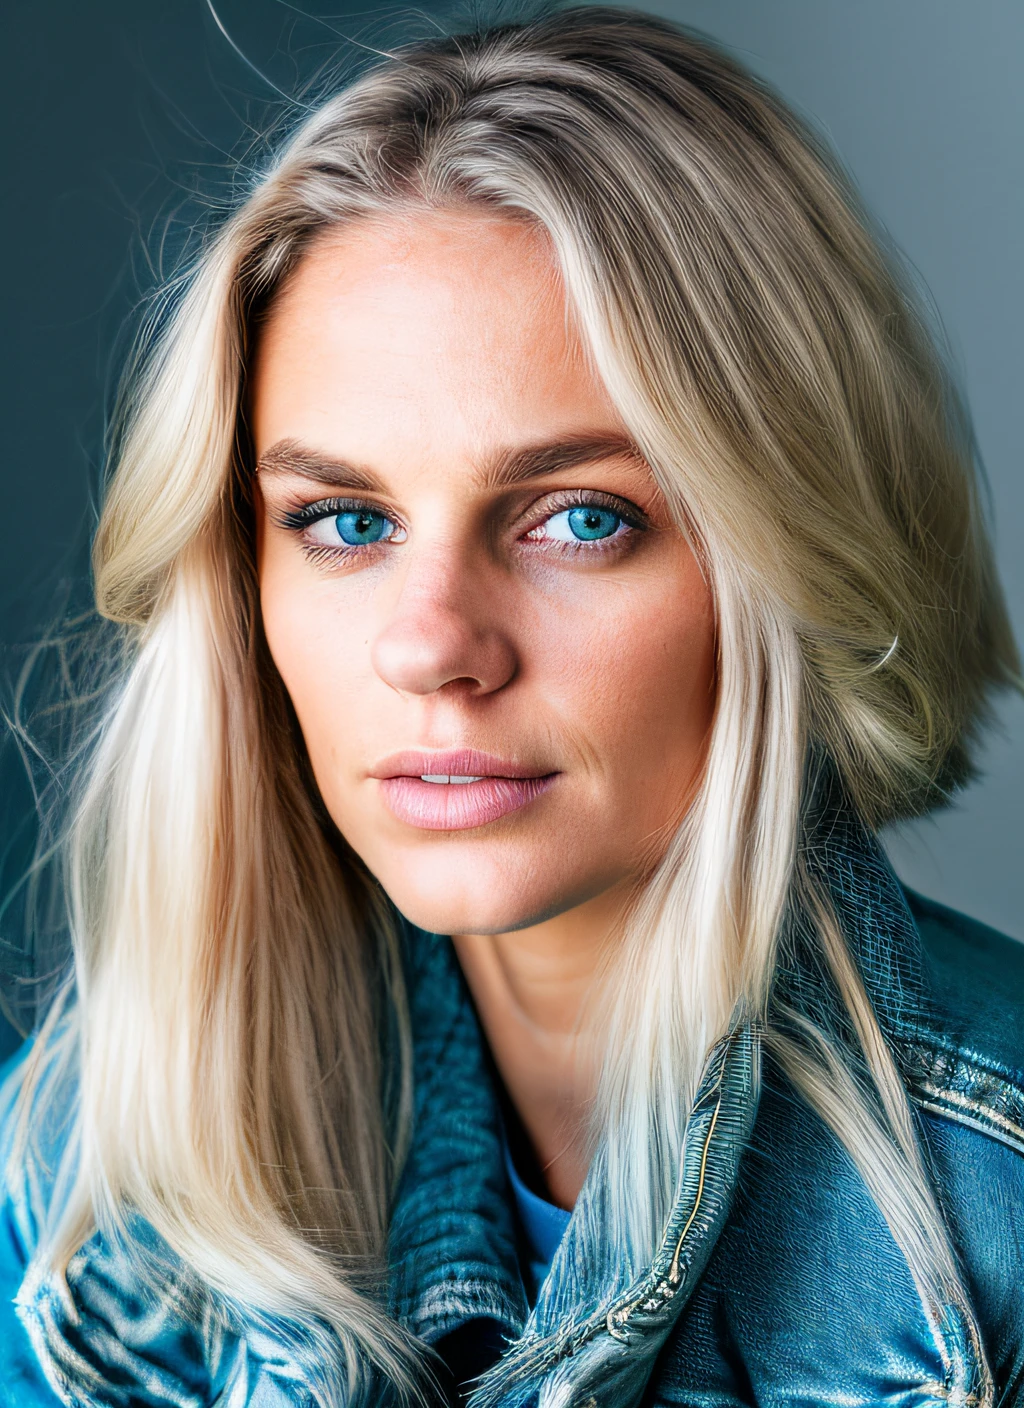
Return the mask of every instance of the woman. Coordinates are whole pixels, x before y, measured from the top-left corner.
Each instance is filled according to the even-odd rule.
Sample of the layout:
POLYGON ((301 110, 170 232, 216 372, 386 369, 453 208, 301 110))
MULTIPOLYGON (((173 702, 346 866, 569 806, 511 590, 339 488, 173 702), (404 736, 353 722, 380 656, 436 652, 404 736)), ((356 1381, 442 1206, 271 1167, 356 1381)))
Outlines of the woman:
POLYGON ((1024 1393, 1021 1220, 1024 1179, 1024 1056, 1018 1022, 1024 958, 1010 941, 901 890, 872 835, 882 823, 939 805, 964 778, 991 688, 1017 682, 1017 661, 978 506, 968 425, 921 327, 832 164, 774 97, 720 55, 663 23, 616 10, 584 9, 404 51, 313 111, 159 308, 124 400, 94 560, 99 611, 124 625, 127 659, 97 734, 66 843, 74 982, 8 1078, 6 1260, 11 1382, 18 1402, 329 1404, 471 1396, 473 1404, 1013 1403, 1024 1393))

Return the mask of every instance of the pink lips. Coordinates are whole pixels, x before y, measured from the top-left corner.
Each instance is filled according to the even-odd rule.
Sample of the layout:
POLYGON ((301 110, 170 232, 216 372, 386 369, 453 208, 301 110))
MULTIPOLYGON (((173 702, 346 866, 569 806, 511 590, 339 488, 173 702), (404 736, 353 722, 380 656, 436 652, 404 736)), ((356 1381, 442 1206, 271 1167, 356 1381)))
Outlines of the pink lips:
POLYGON ((395 818, 410 825, 427 830, 465 830, 485 825, 519 809, 543 793, 554 781, 558 773, 542 774, 477 750, 460 750, 442 753, 403 752, 387 758, 370 773, 380 781, 382 798, 395 818), (473 781, 423 782, 424 776, 469 778, 473 781))

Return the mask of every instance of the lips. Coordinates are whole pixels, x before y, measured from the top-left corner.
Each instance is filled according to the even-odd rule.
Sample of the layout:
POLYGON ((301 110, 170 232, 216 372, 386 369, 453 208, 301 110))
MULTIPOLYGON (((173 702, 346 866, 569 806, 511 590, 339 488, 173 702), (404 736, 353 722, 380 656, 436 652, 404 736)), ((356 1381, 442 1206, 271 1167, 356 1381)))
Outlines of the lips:
POLYGON ((547 790, 558 776, 557 772, 543 772, 488 754, 468 749, 442 753, 404 752, 386 759, 370 773, 379 780, 383 802, 398 820, 421 829, 444 831, 464 830, 482 826, 519 810, 547 790))

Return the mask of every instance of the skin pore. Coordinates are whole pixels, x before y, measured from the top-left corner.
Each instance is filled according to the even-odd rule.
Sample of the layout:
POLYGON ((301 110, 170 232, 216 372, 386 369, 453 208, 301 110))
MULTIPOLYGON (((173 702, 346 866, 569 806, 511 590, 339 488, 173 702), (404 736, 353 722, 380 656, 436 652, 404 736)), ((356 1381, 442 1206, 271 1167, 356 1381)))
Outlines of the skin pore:
POLYGON ((586 1122, 601 1059, 600 1038, 582 1022, 587 996, 630 901, 678 825, 699 777, 714 706, 715 632, 711 591, 574 333, 547 239, 526 223, 481 212, 421 211, 365 221, 318 238, 277 298, 262 329, 252 376, 251 421, 257 460, 257 549, 263 621, 271 653, 295 707, 319 790, 336 825, 404 914, 424 930, 451 935, 497 1066, 555 1201, 570 1208, 585 1178, 589 1155, 586 1122))

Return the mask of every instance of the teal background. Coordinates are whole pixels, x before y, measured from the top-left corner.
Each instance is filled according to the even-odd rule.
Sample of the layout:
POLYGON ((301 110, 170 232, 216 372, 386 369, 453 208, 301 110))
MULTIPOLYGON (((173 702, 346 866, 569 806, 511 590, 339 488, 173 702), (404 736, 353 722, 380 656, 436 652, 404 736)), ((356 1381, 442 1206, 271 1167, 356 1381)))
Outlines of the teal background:
MULTIPOLYGON (((266 120, 275 87, 290 94, 321 65, 429 28, 432 9, 371 11, 336 0, 296 8, 279 0, 221 0, 216 10, 230 43, 202 0, 6 0, 0 20, 3 201, 0 411, 0 640, 5 678, 14 679, 29 647, 67 604, 84 600, 105 404, 119 357, 119 333, 141 293, 169 262, 208 202, 230 189, 232 156, 266 120)), ((768 80, 828 137, 856 178, 872 211, 906 254, 934 304, 970 400, 990 483, 998 554, 1018 633, 1024 632, 1024 492, 1020 461, 1024 191, 1024 5, 1016 0, 666 0, 650 8, 712 35, 768 80)), ((1006 699, 983 759, 984 775, 947 812, 886 838, 900 875, 927 893, 1024 939, 1024 703, 1006 699)), ((0 759, 0 882, 12 899, 0 914, 0 940, 18 946, 20 892, 13 888, 31 850, 33 799, 15 748, 8 742, 0 759)))

